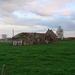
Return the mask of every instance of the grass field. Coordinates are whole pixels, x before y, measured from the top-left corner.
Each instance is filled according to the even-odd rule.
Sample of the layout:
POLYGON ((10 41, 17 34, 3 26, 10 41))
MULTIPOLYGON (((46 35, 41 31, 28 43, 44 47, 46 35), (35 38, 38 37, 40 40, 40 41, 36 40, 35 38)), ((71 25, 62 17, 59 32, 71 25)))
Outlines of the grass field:
POLYGON ((60 42, 60 39, 57 43, 41 44, 32 45, 22 46, 12 46, 12 44, 10 43, 0 43, 0 71, 1 73, 2 65, 5 64, 6 66, 6 75, 75 75, 75 41, 65 40, 61 40, 60 42))

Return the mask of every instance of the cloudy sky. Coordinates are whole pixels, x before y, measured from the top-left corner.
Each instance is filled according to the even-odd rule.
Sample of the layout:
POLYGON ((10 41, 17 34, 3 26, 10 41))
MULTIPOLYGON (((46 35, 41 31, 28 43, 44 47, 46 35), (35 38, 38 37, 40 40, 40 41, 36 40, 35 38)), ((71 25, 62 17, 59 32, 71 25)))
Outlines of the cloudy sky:
POLYGON ((12 37, 12 31, 14 28, 15 34, 22 32, 46 32, 48 28, 53 30, 55 32, 57 30, 58 26, 61 26, 63 28, 64 32, 64 37, 75 37, 75 0, 0 0, 0 37, 2 33, 3 34, 7 34, 9 36, 7 37, 12 37))

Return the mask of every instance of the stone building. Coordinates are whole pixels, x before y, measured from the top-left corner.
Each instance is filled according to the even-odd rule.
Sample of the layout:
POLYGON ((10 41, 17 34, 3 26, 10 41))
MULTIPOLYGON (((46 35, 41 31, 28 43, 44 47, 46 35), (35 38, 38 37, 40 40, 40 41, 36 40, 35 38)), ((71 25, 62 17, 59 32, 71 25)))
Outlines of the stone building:
POLYGON ((45 33, 20 33, 16 35, 13 37, 12 36, 12 41, 13 45, 16 45, 14 46, 19 45, 23 45, 36 44, 48 43, 52 42, 56 42, 57 41, 57 37, 55 33, 51 30, 47 29, 49 30, 45 33))

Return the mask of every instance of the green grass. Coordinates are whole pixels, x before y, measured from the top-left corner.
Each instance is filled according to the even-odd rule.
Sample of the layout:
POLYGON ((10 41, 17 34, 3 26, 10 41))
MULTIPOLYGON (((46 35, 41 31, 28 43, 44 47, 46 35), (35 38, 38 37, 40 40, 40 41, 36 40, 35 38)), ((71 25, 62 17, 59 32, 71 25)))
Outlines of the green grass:
POLYGON ((75 75, 75 41, 63 40, 60 41, 60 39, 57 43, 41 44, 32 45, 22 46, 12 46, 12 44, 10 43, 0 43, 0 71, 1 73, 2 65, 5 64, 6 66, 6 75, 75 75))

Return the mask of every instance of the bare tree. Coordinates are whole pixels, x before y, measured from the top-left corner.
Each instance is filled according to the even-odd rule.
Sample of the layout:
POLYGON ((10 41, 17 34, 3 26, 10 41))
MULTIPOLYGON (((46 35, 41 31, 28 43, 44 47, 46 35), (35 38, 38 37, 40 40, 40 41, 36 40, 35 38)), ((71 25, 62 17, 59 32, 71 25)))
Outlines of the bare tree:
POLYGON ((2 39, 6 40, 7 36, 7 34, 2 34, 1 37, 2 35, 2 39))

